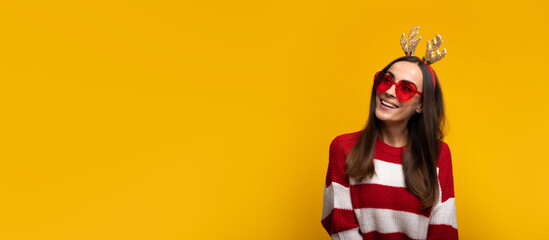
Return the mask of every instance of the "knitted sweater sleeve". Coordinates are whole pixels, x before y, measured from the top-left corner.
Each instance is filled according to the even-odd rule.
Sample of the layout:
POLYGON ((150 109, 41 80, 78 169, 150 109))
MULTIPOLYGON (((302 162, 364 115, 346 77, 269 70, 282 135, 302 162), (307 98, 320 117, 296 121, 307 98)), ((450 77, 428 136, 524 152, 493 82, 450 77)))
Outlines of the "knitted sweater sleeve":
POLYGON ((452 163, 451 155, 449 147, 446 143, 441 142, 441 150, 437 166, 439 170, 438 174, 439 184, 439 197, 437 202, 432 209, 431 216, 430 214, 427 240, 441 239, 450 240, 458 239, 456 212, 454 190, 452 163))
POLYGON ((348 177, 344 174, 345 170, 345 162, 346 160, 344 151, 342 147, 341 138, 336 137, 331 142, 329 150, 329 161, 325 184, 323 199, 323 206, 321 223, 332 239, 349 239, 347 240, 363 239, 359 230, 359 226, 352 205, 350 190, 350 185, 348 177))

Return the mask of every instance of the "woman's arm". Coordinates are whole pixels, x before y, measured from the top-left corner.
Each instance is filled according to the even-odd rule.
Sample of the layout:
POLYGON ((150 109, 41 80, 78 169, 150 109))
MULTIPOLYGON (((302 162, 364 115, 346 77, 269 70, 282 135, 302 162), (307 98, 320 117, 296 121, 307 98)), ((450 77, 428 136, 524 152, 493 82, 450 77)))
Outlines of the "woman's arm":
POLYGON ((442 142, 440 157, 437 166, 439 169, 438 177, 440 194, 437 202, 432 209, 429 221, 428 235, 427 240, 442 239, 449 240, 458 239, 456 212, 454 190, 452 163, 451 155, 449 147, 446 143, 442 142))
POLYGON ((342 147, 340 138, 336 137, 331 141, 329 152, 329 163, 326 178, 323 200, 323 207, 321 223, 332 239, 363 239, 354 213, 351 200, 349 179, 345 174, 345 155, 342 147))

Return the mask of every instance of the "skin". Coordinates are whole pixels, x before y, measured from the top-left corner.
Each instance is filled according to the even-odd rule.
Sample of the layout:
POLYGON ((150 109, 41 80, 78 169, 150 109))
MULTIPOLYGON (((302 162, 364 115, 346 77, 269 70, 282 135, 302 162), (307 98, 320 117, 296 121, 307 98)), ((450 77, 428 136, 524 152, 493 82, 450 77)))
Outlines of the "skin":
MULTIPOLYGON (((422 112, 422 97, 417 94, 411 99, 406 102, 402 102, 397 99, 395 89, 394 85, 384 93, 376 93, 376 107, 375 111, 376 117, 382 121, 381 134, 380 138, 387 144, 394 147, 401 147, 407 144, 407 136, 408 132, 407 128, 407 124, 409 120, 414 114, 422 112), (380 99, 384 99, 398 106, 398 108, 390 110, 382 109, 380 99)), ((393 73, 396 84, 397 83, 402 80, 407 80, 416 84, 417 88, 420 92, 423 92, 423 76, 421 70, 417 64, 406 61, 395 62, 388 70, 386 74, 393 73)))

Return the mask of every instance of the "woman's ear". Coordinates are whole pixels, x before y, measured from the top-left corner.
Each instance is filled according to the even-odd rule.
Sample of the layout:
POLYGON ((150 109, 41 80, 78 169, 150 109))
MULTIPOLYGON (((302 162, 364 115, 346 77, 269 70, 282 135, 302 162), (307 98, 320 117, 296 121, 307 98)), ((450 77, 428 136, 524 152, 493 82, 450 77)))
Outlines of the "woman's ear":
POLYGON ((420 104, 420 105, 416 110, 417 113, 422 113, 422 104, 420 104))

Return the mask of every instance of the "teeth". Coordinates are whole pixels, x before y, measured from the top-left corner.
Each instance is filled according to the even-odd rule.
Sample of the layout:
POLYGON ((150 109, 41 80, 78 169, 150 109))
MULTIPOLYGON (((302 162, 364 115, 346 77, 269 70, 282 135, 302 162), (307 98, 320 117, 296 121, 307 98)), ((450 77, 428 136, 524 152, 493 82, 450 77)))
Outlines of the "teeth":
POLYGON ((381 103, 386 106, 389 107, 394 108, 398 108, 394 105, 389 103, 382 100, 381 99, 381 103))

